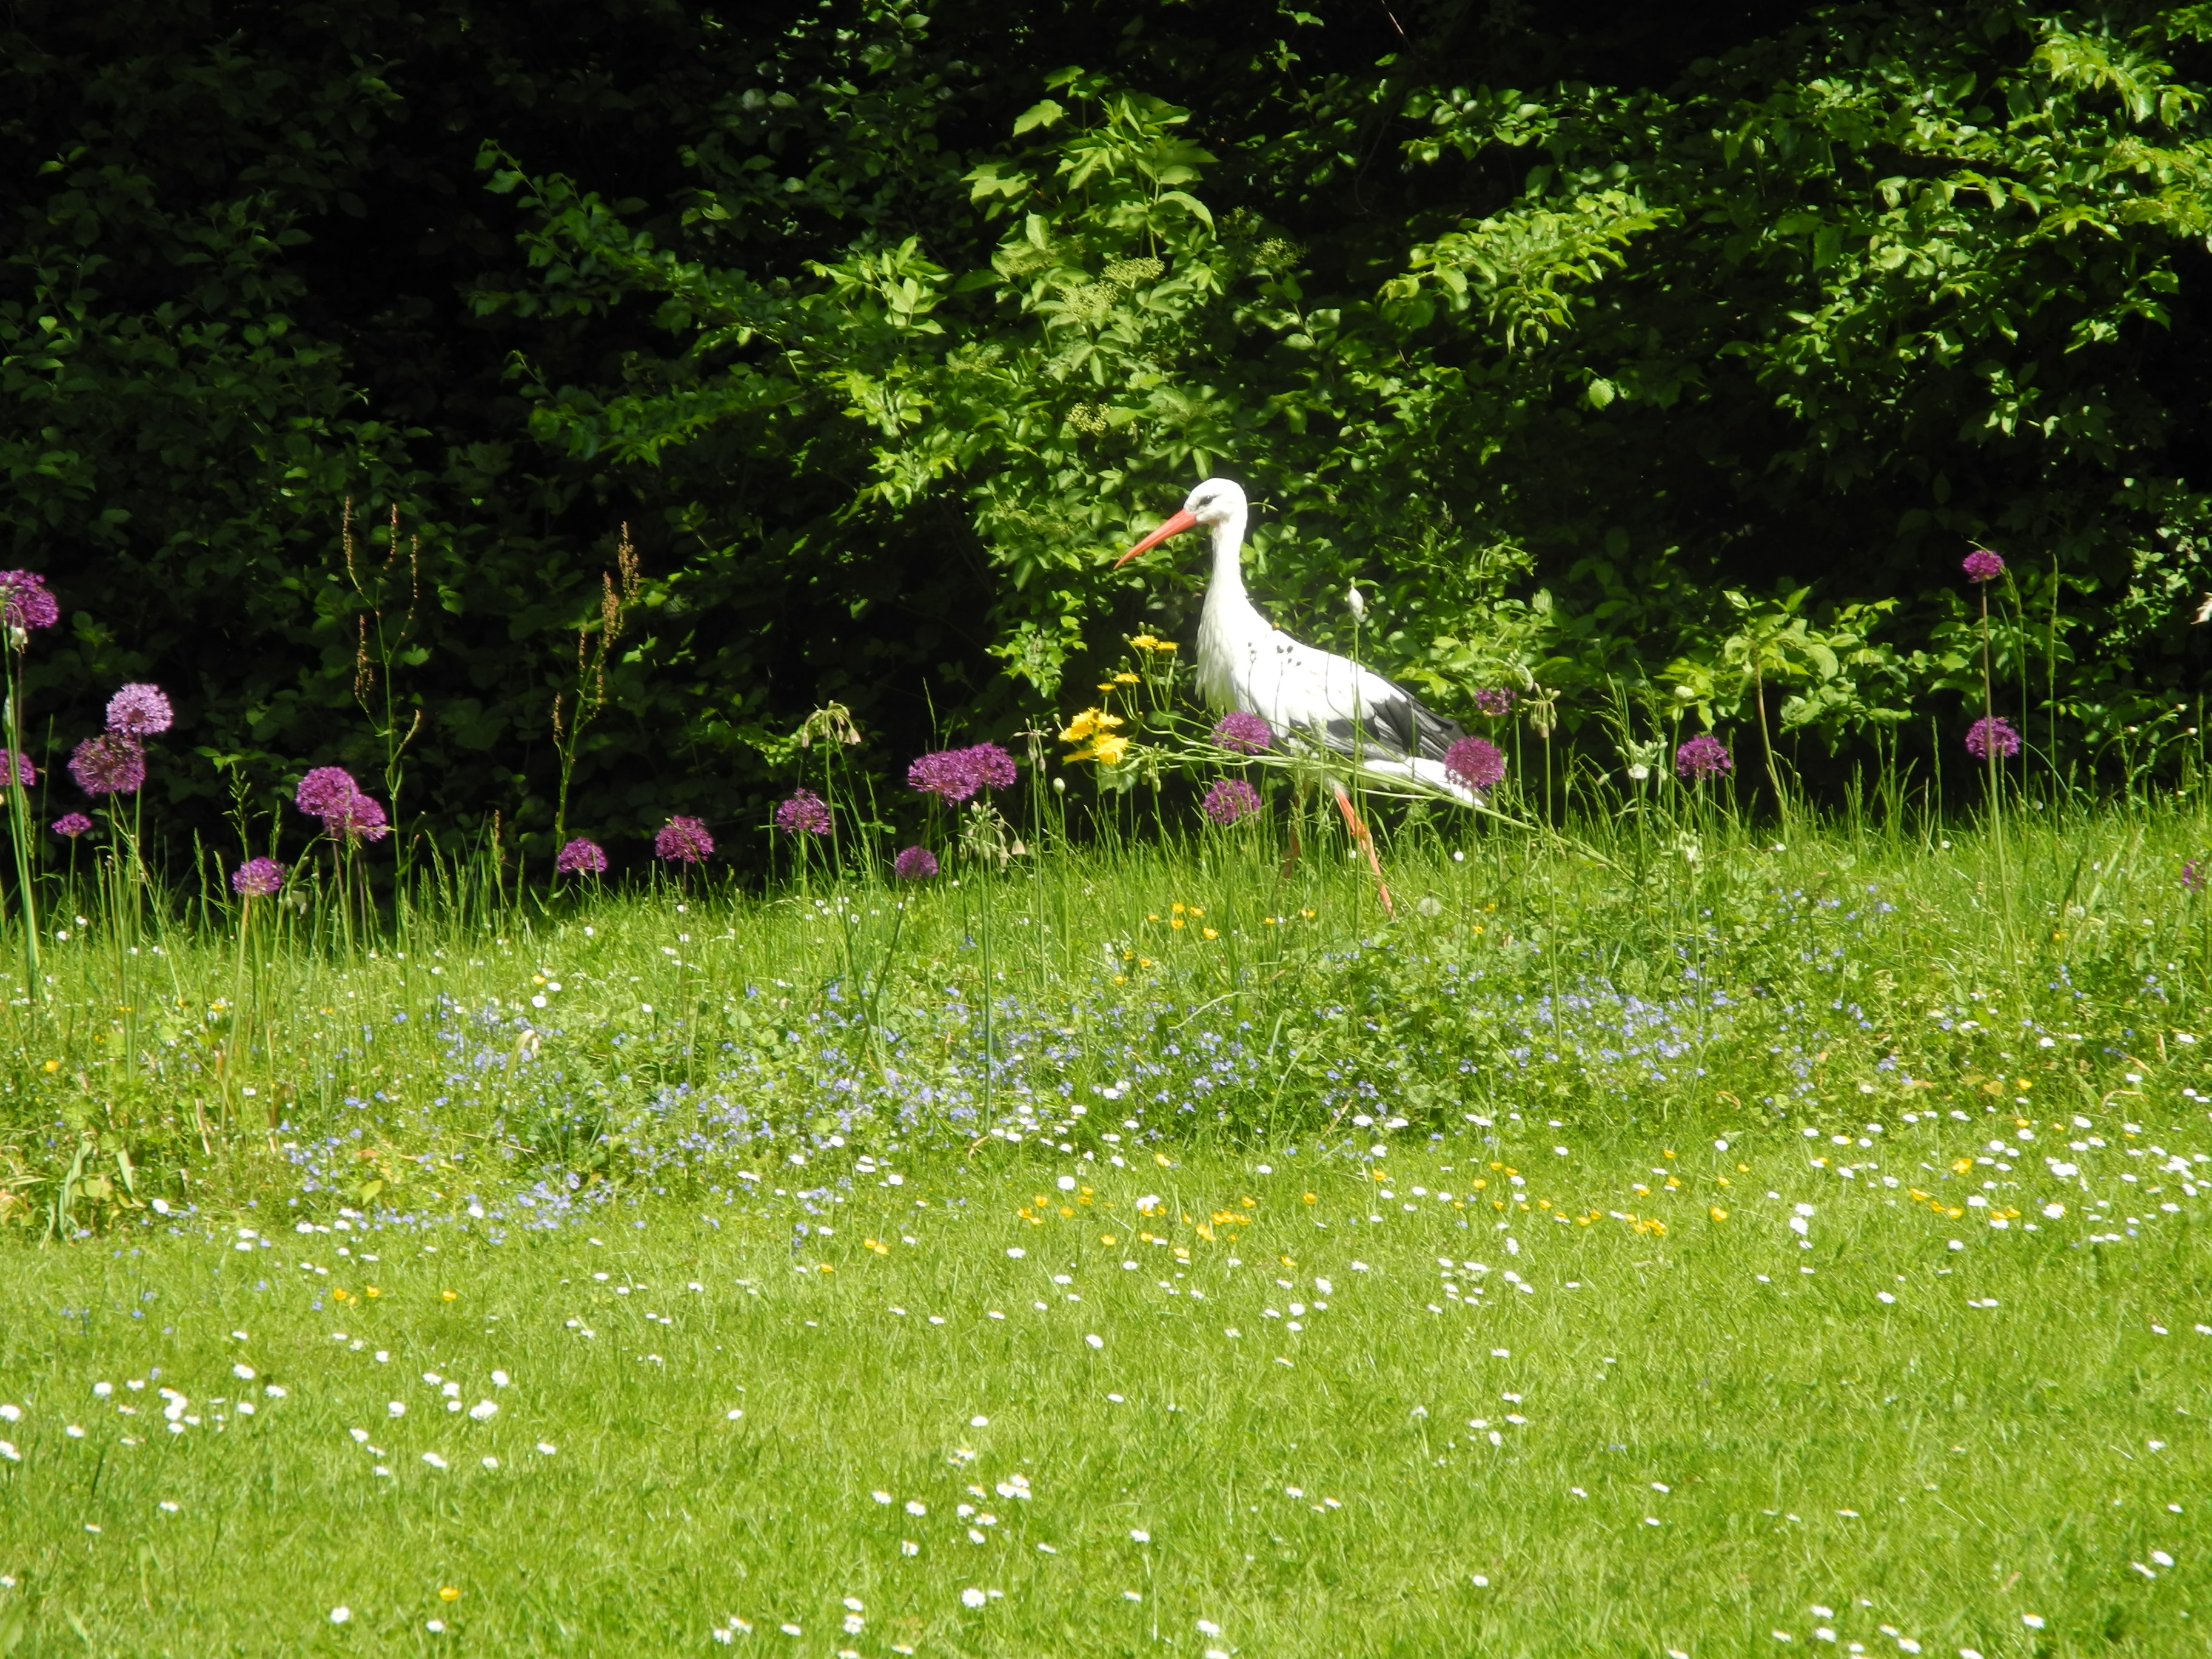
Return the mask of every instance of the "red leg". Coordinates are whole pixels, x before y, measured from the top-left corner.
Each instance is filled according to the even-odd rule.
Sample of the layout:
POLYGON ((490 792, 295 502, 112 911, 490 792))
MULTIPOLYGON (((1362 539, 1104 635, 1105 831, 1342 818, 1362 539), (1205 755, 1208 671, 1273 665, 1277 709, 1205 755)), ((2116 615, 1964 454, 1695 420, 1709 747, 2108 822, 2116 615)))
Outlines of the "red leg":
POLYGON ((1347 793, 1340 785, 1332 783, 1336 803, 1352 837, 1364 850, 1377 882, 1378 896, 1387 915, 1395 918, 1395 908, 1386 884, 1371 835, 1355 811, 1347 793))

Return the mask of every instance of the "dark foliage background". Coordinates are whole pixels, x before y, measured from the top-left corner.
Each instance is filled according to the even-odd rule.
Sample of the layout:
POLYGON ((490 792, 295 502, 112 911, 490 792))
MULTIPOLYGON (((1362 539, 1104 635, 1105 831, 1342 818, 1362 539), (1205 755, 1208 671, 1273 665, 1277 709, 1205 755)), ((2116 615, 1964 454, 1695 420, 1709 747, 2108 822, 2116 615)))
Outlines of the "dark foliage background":
POLYGON ((1692 10, 1622 3, 995 3, 706 6, 653 0, 18 4, 0 14, 0 453, 8 562, 46 571, 67 617, 28 656, 27 724, 58 757, 125 678, 168 686, 181 719, 155 779, 170 825, 214 825, 234 784, 266 808, 308 764, 336 760, 398 781, 402 815, 441 834, 502 818, 548 851, 559 767, 552 722, 629 524, 642 575, 578 758, 570 823, 635 848, 670 810, 703 813, 743 848, 791 775, 787 735, 818 704, 849 704, 886 774, 941 731, 969 741, 1076 708, 1126 629, 1188 627, 1190 581, 1104 569, 1103 553, 1218 469, 1261 499, 1256 579, 1286 623, 1334 642, 1346 580, 1373 587, 1388 665, 1455 710, 1476 685, 1519 684, 1596 765, 1620 766, 1622 736, 1755 726, 1753 696, 1814 783, 1880 742, 1923 764, 1982 695, 1958 556, 1985 539, 2014 564, 1998 606, 2000 698, 2045 767, 2129 765, 2128 727, 2191 723, 2206 656, 2208 293, 2207 9, 1741 5, 1692 10))

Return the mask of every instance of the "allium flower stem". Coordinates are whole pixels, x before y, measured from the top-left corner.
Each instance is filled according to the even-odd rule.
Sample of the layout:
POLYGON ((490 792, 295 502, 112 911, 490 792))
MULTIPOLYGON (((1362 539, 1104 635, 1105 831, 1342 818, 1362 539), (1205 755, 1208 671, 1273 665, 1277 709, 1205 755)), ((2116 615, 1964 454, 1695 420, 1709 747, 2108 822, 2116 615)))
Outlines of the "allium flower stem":
POLYGON ((2021 741, 2009 726, 1994 716, 1991 635, 1989 611, 1989 579, 1976 579, 1980 598, 1980 622, 1984 714, 1970 736, 1980 735, 1979 757, 1984 762, 1985 807, 1990 815, 2000 873, 2000 890, 2009 904, 2010 882, 2003 878, 2006 860, 2002 791, 1999 763, 2019 750, 2021 741))
POLYGON ((39 941, 40 927, 35 890, 30 863, 32 820, 28 787, 22 775, 19 708, 21 652, 6 653, 6 683, 3 726, 7 750, 18 763, 8 768, 7 792, 18 902, 21 911, 26 985, 33 997, 44 995, 39 941))

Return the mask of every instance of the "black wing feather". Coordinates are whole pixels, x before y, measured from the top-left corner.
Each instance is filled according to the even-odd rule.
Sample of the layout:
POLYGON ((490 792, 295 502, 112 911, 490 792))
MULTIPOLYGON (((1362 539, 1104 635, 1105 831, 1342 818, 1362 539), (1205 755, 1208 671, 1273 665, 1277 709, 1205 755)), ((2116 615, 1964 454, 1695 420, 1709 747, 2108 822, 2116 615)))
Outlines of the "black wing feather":
POLYGON ((1399 759, 1419 757, 1442 761, 1451 744, 1467 735, 1460 725, 1433 712, 1409 692, 1392 683, 1392 696, 1364 710, 1355 735, 1355 722, 1342 718, 1328 722, 1321 734, 1326 745, 1337 752, 1351 755, 1362 751, 1399 759))

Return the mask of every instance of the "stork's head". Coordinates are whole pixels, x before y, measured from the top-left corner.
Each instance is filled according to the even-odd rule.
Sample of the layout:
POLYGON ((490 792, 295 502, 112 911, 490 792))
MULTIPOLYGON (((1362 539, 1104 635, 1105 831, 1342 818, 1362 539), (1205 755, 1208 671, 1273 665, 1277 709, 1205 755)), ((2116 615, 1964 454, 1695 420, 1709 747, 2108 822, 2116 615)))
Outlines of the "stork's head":
POLYGON ((1228 479, 1214 478, 1201 483, 1190 492, 1182 509, 1118 559, 1116 569, 1170 538, 1197 526, 1216 526, 1234 519, 1241 521, 1247 510, 1247 500, 1240 486, 1228 479))

